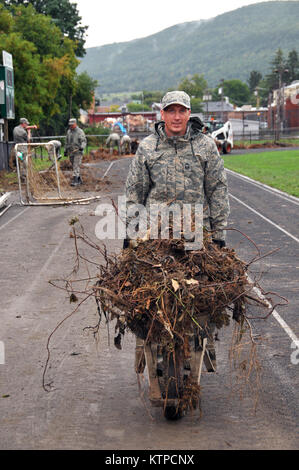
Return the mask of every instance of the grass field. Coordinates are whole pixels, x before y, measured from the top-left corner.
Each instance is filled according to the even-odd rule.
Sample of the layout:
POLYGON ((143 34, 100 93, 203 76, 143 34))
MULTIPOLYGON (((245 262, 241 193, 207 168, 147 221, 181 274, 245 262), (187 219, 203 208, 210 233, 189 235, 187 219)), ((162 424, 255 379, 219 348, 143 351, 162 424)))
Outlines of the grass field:
POLYGON ((299 150, 290 150, 286 151, 265 152, 250 154, 224 156, 224 161, 225 167, 256 180, 295 196, 299 197, 299 150))
MULTIPOLYGON (((256 145, 262 145, 269 144, 269 147, 273 146, 273 140, 255 140, 251 139, 253 140, 234 140, 234 146, 236 147, 245 148, 256 145)), ((289 146, 298 146, 299 144, 299 139, 292 138, 290 139, 281 139, 279 140, 279 144, 286 144, 289 146)))

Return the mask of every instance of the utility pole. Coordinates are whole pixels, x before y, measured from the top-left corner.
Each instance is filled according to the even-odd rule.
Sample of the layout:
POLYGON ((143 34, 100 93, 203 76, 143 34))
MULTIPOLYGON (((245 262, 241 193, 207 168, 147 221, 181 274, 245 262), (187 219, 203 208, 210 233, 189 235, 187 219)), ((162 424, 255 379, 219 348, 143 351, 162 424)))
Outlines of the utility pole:
POLYGON ((279 87, 277 91, 277 95, 276 114, 276 122, 275 137, 275 141, 279 141, 280 140, 280 136, 282 120, 282 105, 284 108, 284 96, 283 97, 283 103, 282 100, 282 75, 284 72, 288 72, 288 69, 287 69, 282 66, 279 67, 279 68, 274 71, 278 73, 279 83, 279 87))
POLYGON ((209 102, 212 98, 212 96, 209 89, 208 88, 205 92, 205 94, 203 96, 203 102, 206 103, 206 107, 205 111, 206 119, 207 121, 209 118, 209 102))
POLYGON ((221 79, 221 86, 218 91, 219 94, 221 94, 221 120, 223 123, 224 119, 223 102, 223 87, 224 79, 221 79))

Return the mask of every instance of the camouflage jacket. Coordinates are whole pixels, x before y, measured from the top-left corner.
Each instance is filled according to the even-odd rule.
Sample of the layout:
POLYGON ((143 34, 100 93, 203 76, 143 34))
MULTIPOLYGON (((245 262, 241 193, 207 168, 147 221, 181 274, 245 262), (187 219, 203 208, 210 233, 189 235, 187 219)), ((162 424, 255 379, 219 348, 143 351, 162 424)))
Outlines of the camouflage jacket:
POLYGON ((25 129, 20 124, 13 129, 13 139, 15 143, 27 143, 28 141, 28 135, 25 129))
POLYGON ((87 144, 87 140, 84 132, 81 128, 77 126, 75 129, 68 129, 67 133, 66 138, 65 152, 69 155, 70 155, 75 152, 75 153, 79 151, 82 153, 87 144))
POLYGON ((227 221, 229 214, 229 207, 227 183, 223 160, 220 156, 215 143, 211 137, 204 135, 201 131, 202 124, 198 118, 190 118, 185 136, 168 138, 165 133, 163 120, 155 124, 155 133, 150 135, 141 142, 135 157, 131 164, 126 183, 126 192, 127 204, 144 204, 147 208, 151 204, 173 201, 187 203, 200 203, 204 205, 204 224, 214 231, 213 238, 221 240, 225 239, 225 234, 223 230, 227 225, 227 221))
MULTIPOLYGON (((28 135, 26 130, 20 124, 13 129, 13 140, 17 145, 18 143, 18 151, 22 152, 25 156, 27 153, 27 145, 19 145, 23 143, 26 144, 28 143, 28 135)), ((16 151, 14 147, 14 155, 16 151)))

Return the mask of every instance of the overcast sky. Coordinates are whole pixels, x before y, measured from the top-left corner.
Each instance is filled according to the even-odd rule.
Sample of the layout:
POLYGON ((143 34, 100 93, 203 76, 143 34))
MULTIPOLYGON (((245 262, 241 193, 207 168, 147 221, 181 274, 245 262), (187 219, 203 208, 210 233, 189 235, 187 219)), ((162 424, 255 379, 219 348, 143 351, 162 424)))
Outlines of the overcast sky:
POLYGON ((161 0, 150 0, 146 1, 142 0, 74 0, 82 18, 82 25, 89 26, 87 39, 85 47, 93 47, 116 42, 123 42, 151 35, 173 25, 189 21, 195 21, 212 18, 226 12, 239 8, 243 6, 261 2, 266 0, 161 0))

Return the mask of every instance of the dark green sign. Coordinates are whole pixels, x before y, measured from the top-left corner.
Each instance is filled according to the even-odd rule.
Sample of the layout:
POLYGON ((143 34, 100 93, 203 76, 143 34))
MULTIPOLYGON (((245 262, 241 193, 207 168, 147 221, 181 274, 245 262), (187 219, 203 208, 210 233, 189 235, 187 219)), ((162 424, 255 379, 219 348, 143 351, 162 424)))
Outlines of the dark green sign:
POLYGON ((5 66, 0 66, 0 117, 7 119, 15 119, 14 95, 14 78, 13 69, 9 67, 5 66))

